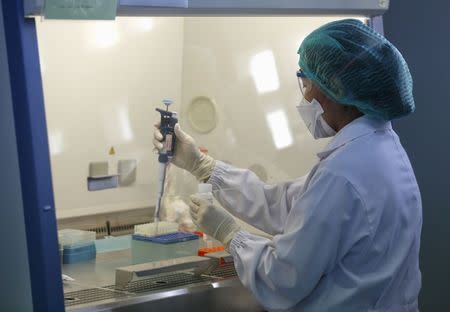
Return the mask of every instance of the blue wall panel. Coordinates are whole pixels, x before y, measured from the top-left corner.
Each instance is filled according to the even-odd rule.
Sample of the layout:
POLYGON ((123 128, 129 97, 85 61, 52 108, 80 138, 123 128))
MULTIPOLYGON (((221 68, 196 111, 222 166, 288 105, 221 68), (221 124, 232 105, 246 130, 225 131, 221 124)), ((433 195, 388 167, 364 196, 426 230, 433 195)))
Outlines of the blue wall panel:
POLYGON ((23 207, 25 220, 29 267, 31 282, 31 289, 34 311, 64 311, 60 262, 57 239, 56 216, 54 206, 46 122, 35 23, 33 19, 25 19, 23 15, 23 1, 1 1, 4 19, 5 39, 8 61, 11 97, 13 108, 23 207))
POLYGON ((395 127, 408 153, 416 173, 423 200, 423 224, 420 262, 423 284, 419 301, 421 310, 426 312, 439 311, 450 311, 450 296, 448 295, 450 275, 450 180, 450 107, 450 36, 448 31, 450 18, 450 1, 421 1, 397 0, 391 2, 391 8, 384 16, 384 28, 386 37, 394 43, 403 54, 410 67, 414 82, 414 93, 416 104, 416 112, 411 116, 395 122, 395 127))
POLYGON ((1 278, 0 287, 0 311, 16 311, 27 312, 33 309, 31 294, 31 289, 24 216, 20 179, 13 110, 5 39, 2 7, 0 4, 0 152, 0 171, 1 175, 0 184, 0 213, 1 243, 0 274, 1 278))

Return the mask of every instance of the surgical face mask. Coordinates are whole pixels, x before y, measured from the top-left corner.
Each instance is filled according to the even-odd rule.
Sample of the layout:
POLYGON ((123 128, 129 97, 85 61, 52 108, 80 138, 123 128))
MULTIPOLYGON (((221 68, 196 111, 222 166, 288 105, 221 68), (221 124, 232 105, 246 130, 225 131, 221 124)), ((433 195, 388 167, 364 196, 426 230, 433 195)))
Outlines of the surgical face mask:
POLYGON ((298 112, 312 135, 316 139, 334 136, 336 133, 336 131, 330 127, 322 117, 323 109, 319 102, 315 98, 310 102, 303 97, 302 101, 300 103, 297 107, 298 112))

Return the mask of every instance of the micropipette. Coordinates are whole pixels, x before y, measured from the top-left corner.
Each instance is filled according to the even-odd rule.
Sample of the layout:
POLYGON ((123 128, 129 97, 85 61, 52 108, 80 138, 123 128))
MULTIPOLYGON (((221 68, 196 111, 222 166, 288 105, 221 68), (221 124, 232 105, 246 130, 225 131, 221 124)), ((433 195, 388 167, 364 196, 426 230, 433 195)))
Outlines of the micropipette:
POLYGON ((166 110, 156 109, 161 115, 160 131, 163 137, 162 141, 163 147, 159 152, 158 160, 160 164, 159 177, 159 185, 157 197, 156 207, 154 215, 154 221, 156 224, 159 220, 159 215, 161 206, 161 202, 164 192, 164 188, 167 164, 172 158, 174 153, 176 141, 176 137, 174 129, 176 124, 178 121, 177 117, 177 113, 169 111, 169 106, 174 102, 169 99, 165 99, 161 102, 166 106, 166 110))

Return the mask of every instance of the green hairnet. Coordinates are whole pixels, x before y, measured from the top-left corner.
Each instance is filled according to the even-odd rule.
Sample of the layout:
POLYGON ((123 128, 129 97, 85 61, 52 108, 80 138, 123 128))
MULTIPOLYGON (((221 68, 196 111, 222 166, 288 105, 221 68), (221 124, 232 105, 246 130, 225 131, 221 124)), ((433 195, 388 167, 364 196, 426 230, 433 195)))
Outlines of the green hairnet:
POLYGON ((357 107, 360 111, 369 116, 378 117, 388 120, 404 116, 414 111, 415 107, 412 91, 412 79, 407 64, 399 51, 385 38, 358 20, 348 19, 329 23, 315 30, 304 39, 298 51, 299 57, 299 65, 306 76, 310 79, 330 98, 338 103, 357 107))

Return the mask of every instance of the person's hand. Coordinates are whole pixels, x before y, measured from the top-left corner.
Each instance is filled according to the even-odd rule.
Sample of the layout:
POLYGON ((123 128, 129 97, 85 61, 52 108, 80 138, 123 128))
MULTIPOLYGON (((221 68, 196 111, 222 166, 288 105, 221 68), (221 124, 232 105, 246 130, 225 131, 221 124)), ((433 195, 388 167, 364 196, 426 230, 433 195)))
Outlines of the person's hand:
MULTIPOLYGON (((201 152, 197 146, 194 139, 180 128, 179 124, 175 124, 175 128, 176 142, 174 154, 171 163, 190 172, 200 181, 206 181, 210 176, 214 168, 215 162, 213 158, 201 152)), ((153 144, 156 150, 161 151, 164 146, 162 141, 163 137, 159 129, 159 124, 155 125, 153 144)))
POLYGON ((230 243, 236 233, 240 231, 240 227, 234 219, 232 215, 228 213, 225 209, 216 206, 196 195, 191 195, 189 204, 191 216, 193 221, 199 228, 201 230, 207 234, 212 236, 223 243, 228 250, 228 248, 230 243))

